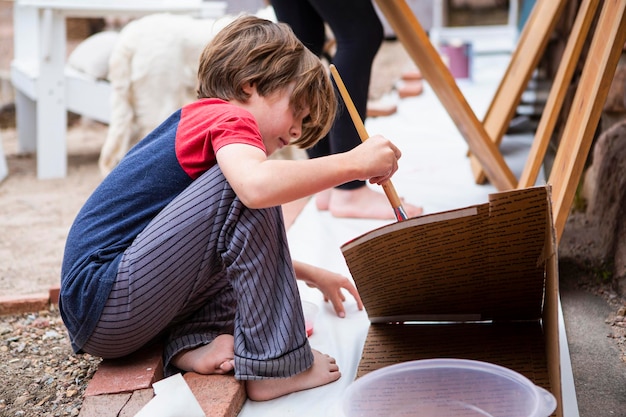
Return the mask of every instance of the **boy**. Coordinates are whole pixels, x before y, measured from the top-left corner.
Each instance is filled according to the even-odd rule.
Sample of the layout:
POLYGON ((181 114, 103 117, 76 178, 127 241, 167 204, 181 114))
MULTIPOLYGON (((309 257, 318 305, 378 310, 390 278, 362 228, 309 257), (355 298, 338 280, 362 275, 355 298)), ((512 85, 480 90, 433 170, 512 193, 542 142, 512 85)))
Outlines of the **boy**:
POLYGON ((265 400, 332 382, 341 377, 335 359, 309 348, 295 276, 320 289, 342 316, 342 288, 349 291, 363 308, 355 288, 348 279, 325 270, 291 260, 280 205, 357 178, 380 184, 392 177, 401 152, 384 137, 375 136, 350 152, 311 160, 271 160, 266 157, 290 142, 304 148, 314 145, 330 128, 337 107, 331 83, 321 62, 300 43, 288 26, 244 15, 225 27, 201 53, 197 101, 179 110, 136 145, 98 187, 80 211, 68 235, 62 269, 60 308, 75 351, 111 358, 127 355, 158 337, 165 337, 164 361, 168 374, 178 370, 208 374, 235 371, 235 377, 246 382, 247 395, 254 400, 265 400))

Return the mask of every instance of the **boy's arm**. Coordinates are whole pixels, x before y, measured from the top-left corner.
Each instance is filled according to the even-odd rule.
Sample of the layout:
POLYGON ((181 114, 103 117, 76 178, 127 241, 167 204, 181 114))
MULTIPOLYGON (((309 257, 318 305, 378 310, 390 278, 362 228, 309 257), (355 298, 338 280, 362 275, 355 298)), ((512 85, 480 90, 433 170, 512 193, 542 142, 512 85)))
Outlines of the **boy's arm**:
POLYGON ((389 180, 398 167, 397 161, 402 153, 389 140, 381 136, 374 136, 350 151, 319 158, 300 160, 282 160, 268 159, 262 150, 251 145, 235 143, 220 148, 216 154, 218 164, 235 192, 245 205, 251 208, 262 208, 275 206, 309 196, 329 188, 354 180, 368 180, 372 183, 379 184, 389 180))
POLYGON ((305 282, 308 286, 316 288, 320 290, 324 296, 324 300, 331 302, 335 311, 339 317, 345 317, 345 310, 343 304, 345 297, 342 291, 342 288, 347 290, 355 299, 359 310, 363 310, 363 305, 359 295, 358 291, 352 282, 345 276, 308 264, 302 262, 294 261, 293 264, 297 278, 305 282))

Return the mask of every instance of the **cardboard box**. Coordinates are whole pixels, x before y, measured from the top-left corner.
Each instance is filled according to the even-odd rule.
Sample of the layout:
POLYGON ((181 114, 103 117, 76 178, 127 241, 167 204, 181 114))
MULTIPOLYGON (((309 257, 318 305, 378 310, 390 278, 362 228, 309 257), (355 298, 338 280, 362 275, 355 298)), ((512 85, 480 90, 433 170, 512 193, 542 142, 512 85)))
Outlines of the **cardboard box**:
POLYGON ((524 375, 536 384, 553 393, 558 403, 554 416, 562 416, 562 406, 558 322, 558 276, 556 243, 552 219, 549 186, 490 194, 488 203, 427 215, 388 225, 371 231, 343 245, 341 249, 360 293, 371 323, 357 373, 357 378, 381 367, 412 360, 436 358, 458 358, 484 361, 507 367, 524 375))

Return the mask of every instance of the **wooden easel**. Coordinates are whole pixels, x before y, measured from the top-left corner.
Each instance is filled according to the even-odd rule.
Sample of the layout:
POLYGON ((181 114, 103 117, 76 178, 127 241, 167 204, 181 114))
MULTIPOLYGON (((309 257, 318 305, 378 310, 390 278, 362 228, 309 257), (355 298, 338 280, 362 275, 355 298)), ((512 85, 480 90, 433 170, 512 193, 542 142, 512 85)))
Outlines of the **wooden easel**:
MULTIPOLYGON (((548 182, 553 188, 553 209, 557 240, 560 240, 591 145, 596 127, 600 118, 602 107, 607 95, 623 45, 626 41, 626 0, 604 0, 579 83, 565 126, 548 182)), ((601 0, 583 0, 580 6, 551 89, 531 147, 527 161, 517 185, 518 189, 529 187, 535 184, 576 66, 601 0)))
POLYGON ((561 237, 574 197, 603 107, 626 39, 626 0, 604 0, 603 5, 591 43, 589 51, 557 151, 548 181, 552 186, 553 209, 557 240, 561 237))
MULTIPOLYGON (((471 153, 480 164, 488 180, 500 191, 531 186, 535 182, 567 88, 600 0, 586 0, 582 3, 552 89, 525 168, 518 183, 498 150, 497 145, 503 136, 530 76, 536 65, 566 0, 539 0, 535 6, 507 70, 483 123, 479 122, 419 23, 404 0, 377 0, 378 5, 407 51, 437 95, 468 144, 471 153)), ((626 0, 604 0, 601 13, 575 98, 570 111, 549 180, 553 188, 553 206, 557 238, 560 238, 602 109, 598 103, 604 103, 626 36, 626 0)))
POLYGON ((541 118, 535 133, 535 138, 531 147, 527 161, 518 183, 518 188, 530 187, 535 184, 561 109, 574 72, 580 57, 581 52, 598 7, 600 0, 583 0, 579 9, 556 74, 541 118))

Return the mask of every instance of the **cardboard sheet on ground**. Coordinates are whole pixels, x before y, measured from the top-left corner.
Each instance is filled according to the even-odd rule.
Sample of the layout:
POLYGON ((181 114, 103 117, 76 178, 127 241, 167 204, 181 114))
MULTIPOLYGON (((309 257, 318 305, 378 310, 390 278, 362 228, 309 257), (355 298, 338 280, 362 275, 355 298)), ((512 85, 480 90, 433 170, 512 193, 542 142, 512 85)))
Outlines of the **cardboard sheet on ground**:
POLYGON ((186 382, 179 372, 167 378, 154 383, 153 388, 155 395, 134 417, 205 417, 203 410, 186 382))

